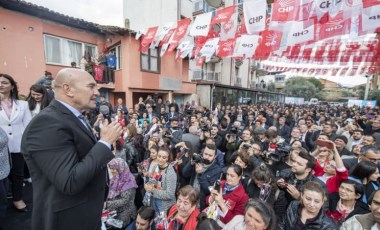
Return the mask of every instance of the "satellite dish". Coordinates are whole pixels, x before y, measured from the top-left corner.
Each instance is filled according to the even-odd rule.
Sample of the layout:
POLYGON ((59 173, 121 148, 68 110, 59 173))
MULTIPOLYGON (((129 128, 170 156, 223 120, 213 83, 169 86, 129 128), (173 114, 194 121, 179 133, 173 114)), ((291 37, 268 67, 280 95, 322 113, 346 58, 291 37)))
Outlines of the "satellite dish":
POLYGON ((217 8, 223 5, 223 0, 205 0, 209 6, 216 8, 217 8))

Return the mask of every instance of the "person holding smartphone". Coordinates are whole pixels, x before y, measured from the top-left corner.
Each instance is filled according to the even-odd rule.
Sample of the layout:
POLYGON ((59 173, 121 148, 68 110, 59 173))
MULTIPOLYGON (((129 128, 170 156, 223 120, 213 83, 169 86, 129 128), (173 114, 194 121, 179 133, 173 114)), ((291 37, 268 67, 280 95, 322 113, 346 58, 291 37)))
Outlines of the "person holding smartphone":
POLYGON ((238 164, 234 164, 228 167, 227 172, 226 180, 220 181, 220 186, 215 186, 219 183, 215 183, 214 187, 211 191, 211 195, 206 198, 206 203, 209 204, 213 203, 215 201, 218 205, 220 210, 219 213, 220 214, 219 219, 223 224, 227 224, 234 216, 239 215, 244 215, 244 205, 248 202, 249 198, 244 189, 243 185, 241 183, 241 179, 243 174, 243 170, 238 164))

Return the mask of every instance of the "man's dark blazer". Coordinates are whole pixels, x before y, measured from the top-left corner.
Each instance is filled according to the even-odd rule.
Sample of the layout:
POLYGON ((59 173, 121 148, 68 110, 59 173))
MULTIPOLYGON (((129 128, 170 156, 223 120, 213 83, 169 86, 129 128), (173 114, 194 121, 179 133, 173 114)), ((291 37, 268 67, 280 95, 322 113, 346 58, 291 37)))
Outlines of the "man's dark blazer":
POLYGON ((21 150, 30 171, 33 182, 33 201, 32 230, 51 230, 100 229, 100 221, 106 190, 106 182, 107 164, 114 156, 109 148, 102 143, 97 143, 95 138, 92 134, 71 111, 58 101, 53 100, 50 105, 39 113, 28 125, 23 136, 21 150))

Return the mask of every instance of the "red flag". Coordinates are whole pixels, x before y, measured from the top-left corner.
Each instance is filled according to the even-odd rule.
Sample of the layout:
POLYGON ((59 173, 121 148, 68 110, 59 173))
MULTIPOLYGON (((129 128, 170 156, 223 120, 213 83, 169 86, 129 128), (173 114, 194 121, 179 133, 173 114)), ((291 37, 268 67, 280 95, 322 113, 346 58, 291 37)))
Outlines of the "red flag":
POLYGON ((313 0, 311 0, 309 1, 304 2, 306 1, 301 2, 304 4, 296 5, 295 8, 295 20, 300 21, 304 21, 308 19, 312 16, 313 4, 314 4, 313 0))
POLYGON ((247 34, 247 30, 244 21, 245 23, 244 14, 241 19, 241 21, 239 25, 238 26, 236 34, 236 37, 240 37, 242 35, 247 34))
POLYGON ((349 69, 349 67, 343 67, 340 73, 340 76, 345 76, 347 72, 349 69))
POLYGON ((149 28, 147 32, 142 38, 140 45, 140 52, 147 52, 149 48, 150 43, 152 42, 157 32, 158 28, 158 25, 157 27, 153 27, 149 28))
POLYGON ((235 5, 228 7, 217 11, 215 17, 212 19, 211 24, 212 25, 214 24, 228 22, 233 14, 235 9, 235 5))
POLYGON ((351 20, 350 19, 344 20, 343 19, 343 13, 341 13, 326 23, 323 24, 319 24, 320 30, 319 35, 319 39, 321 40, 332 37, 340 35, 343 35, 349 32, 349 28, 351 20))
POLYGON ((205 44, 208 39, 208 37, 205 37, 199 36, 194 39, 195 45, 192 57, 197 57, 204 44, 205 44))
POLYGON ((284 22, 285 21, 289 21, 293 20, 295 8, 295 0, 279 0, 275 2, 274 2, 272 6, 272 21, 280 21, 284 22))
POLYGON ((341 68, 333 68, 332 71, 331 75, 334 76, 336 76, 338 72, 340 69, 341 68))
POLYGON ((304 60, 308 60, 308 62, 311 58, 312 48, 306 48, 303 50, 302 57, 304 60))
POLYGON ((201 57, 199 57, 196 63, 196 66, 202 66, 205 60, 205 57, 203 56, 201 57))
POLYGON ((176 46, 177 48, 178 43, 186 34, 188 28, 191 21, 190 18, 187 18, 180 21, 178 21, 178 25, 173 35, 172 43, 171 43, 169 48, 168 51, 171 51, 175 49, 176 46))
POLYGON ((380 5, 380 0, 363 0, 363 8, 366 8, 371 7, 376 5, 380 5))
POLYGON ((168 32, 163 38, 160 43, 160 47, 161 46, 166 43, 168 43, 175 30, 175 28, 171 29, 168 31, 168 32))
POLYGON ((348 73, 348 76, 355 76, 357 72, 359 67, 357 66, 353 66, 348 73))
POLYGON ((226 41, 219 41, 219 45, 218 49, 216 53, 217 56, 221 57, 225 57, 232 56, 233 54, 235 43, 235 39, 229 39, 226 41))

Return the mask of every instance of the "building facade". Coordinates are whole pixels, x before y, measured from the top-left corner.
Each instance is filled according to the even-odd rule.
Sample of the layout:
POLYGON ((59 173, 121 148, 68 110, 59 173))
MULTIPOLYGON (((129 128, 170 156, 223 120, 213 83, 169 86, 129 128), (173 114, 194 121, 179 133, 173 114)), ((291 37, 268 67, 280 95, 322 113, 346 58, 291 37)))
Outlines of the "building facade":
POLYGON ((33 4, 15 0, 0 0, 0 23, 1 27, 0 34, 0 72, 10 74, 18 83, 21 93, 25 95, 29 94, 29 87, 33 84, 47 71, 51 72, 55 76, 60 69, 70 67, 71 62, 76 62, 77 66, 81 65, 85 54, 89 54, 96 65, 103 55, 111 54, 116 57, 116 62, 112 71, 112 78, 98 82, 101 94, 106 96, 112 104, 119 98, 122 98, 130 109, 137 102, 139 97, 145 98, 149 94, 155 97, 161 97, 165 100, 177 99, 178 103, 189 100, 195 100, 196 84, 189 81, 189 62, 185 60, 176 61, 173 53, 160 58, 158 50, 151 50, 147 53, 139 52, 140 41, 134 39, 135 33, 127 29, 110 26, 103 26, 67 16, 33 4))

